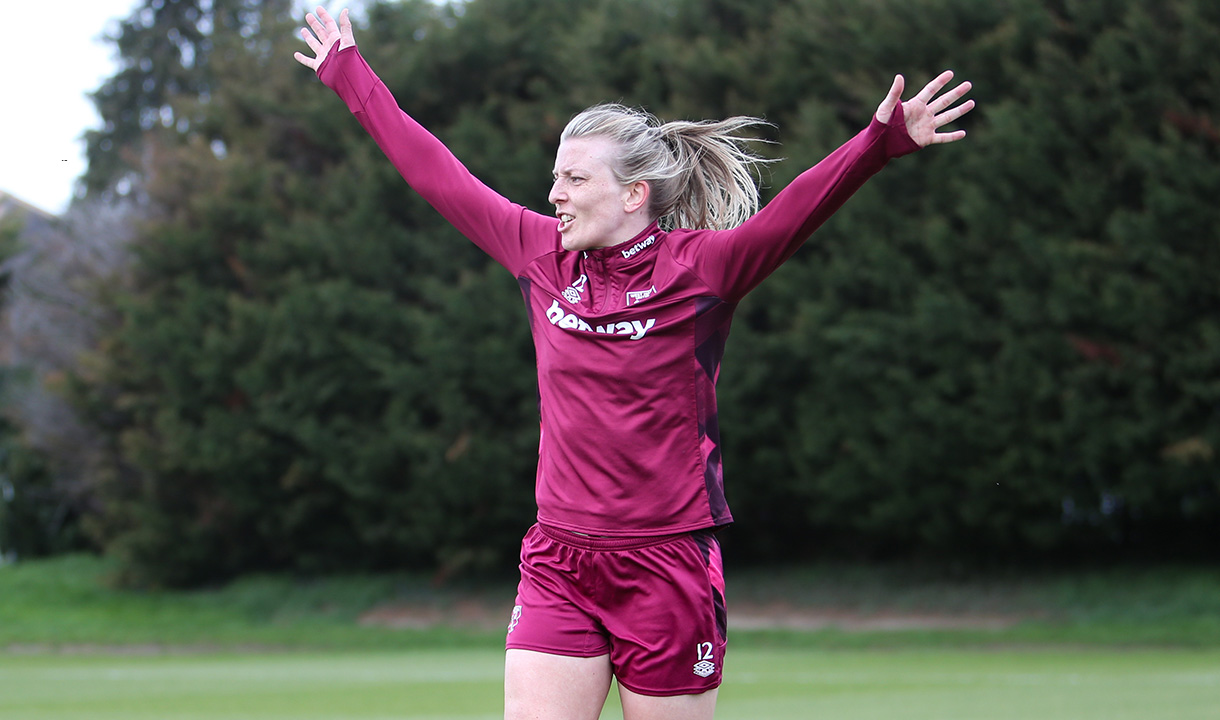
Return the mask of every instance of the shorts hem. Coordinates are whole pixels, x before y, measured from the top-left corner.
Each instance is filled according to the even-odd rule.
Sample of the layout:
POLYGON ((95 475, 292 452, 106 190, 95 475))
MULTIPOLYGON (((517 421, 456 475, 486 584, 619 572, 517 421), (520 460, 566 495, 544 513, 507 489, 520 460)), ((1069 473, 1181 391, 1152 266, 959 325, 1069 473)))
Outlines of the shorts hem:
POLYGON ((581 658, 591 658, 610 655, 610 649, 585 651, 539 646, 526 643, 506 643, 506 650, 523 650, 558 656, 581 658))
POLYGON ((654 697, 670 697, 688 695, 699 695, 709 691, 717 689, 721 685, 722 679, 718 677, 713 684, 705 686, 662 690, 646 689, 624 681, 616 676, 615 679, 621 687, 625 688, 633 693, 640 695, 654 697))

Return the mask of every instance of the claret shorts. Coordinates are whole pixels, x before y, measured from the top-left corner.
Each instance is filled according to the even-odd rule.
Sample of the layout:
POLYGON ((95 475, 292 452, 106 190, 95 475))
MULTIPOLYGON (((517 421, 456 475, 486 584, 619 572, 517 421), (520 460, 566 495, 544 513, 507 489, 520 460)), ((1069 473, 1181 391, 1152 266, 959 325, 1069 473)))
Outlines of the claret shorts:
POLYGON ((719 545, 712 530, 653 538, 606 538, 586 536, 535 524, 522 541, 521 578, 506 640, 506 647, 576 657, 608 656, 619 684, 638 694, 657 696, 697 694, 720 686, 726 643, 726 618, 723 571, 719 545))

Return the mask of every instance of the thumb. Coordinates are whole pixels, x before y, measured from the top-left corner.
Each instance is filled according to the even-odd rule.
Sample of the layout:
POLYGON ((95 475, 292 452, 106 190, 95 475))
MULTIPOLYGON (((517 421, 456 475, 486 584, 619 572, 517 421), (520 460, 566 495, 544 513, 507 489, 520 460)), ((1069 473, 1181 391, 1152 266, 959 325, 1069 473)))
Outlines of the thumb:
POLYGON ((885 98, 878 107, 876 114, 876 119, 882 123, 888 123, 900 99, 904 86, 904 77, 899 73, 895 78, 885 98))
POLYGON ((344 48, 355 45, 353 31, 348 9, 346 7, 341 11, 339 20, 340 38, 340 48, 344 48))

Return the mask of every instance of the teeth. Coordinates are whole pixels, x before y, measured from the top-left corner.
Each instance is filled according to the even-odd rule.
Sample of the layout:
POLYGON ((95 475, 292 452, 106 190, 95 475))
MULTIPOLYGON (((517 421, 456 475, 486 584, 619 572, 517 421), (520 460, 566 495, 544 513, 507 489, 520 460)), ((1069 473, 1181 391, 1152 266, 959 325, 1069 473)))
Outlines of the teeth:
POLYGON ((574 218, 574 216, 570 214, 560 214, 559 217, 560 220, 565 223, 571 222, 574 218))

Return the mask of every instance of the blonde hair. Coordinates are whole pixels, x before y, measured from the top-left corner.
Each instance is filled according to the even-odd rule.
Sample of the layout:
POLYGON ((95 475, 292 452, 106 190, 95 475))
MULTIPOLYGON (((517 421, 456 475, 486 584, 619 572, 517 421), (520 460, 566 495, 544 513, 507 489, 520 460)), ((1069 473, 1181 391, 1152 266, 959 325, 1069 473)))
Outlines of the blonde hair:
POLYGON ((759 118, 738 116, 718 121, 678 121, 663 123, 650 113, 618 104, 603 104, 594 106, 574 116, 561 134, 561 141, 571 138, 597 136, 610 138, 619 146, 619 153, 612 167, 618 181, 625 185, 645 180, 650 186, 649 212, 668 226, 695 229, 727 229, 741 224, 759 209, 759 194, 754 179, 757 166, 773 161, 754 154, 744 146, 756 138, 742 138, 736 134, 745 128, 770 125, 759 118))

